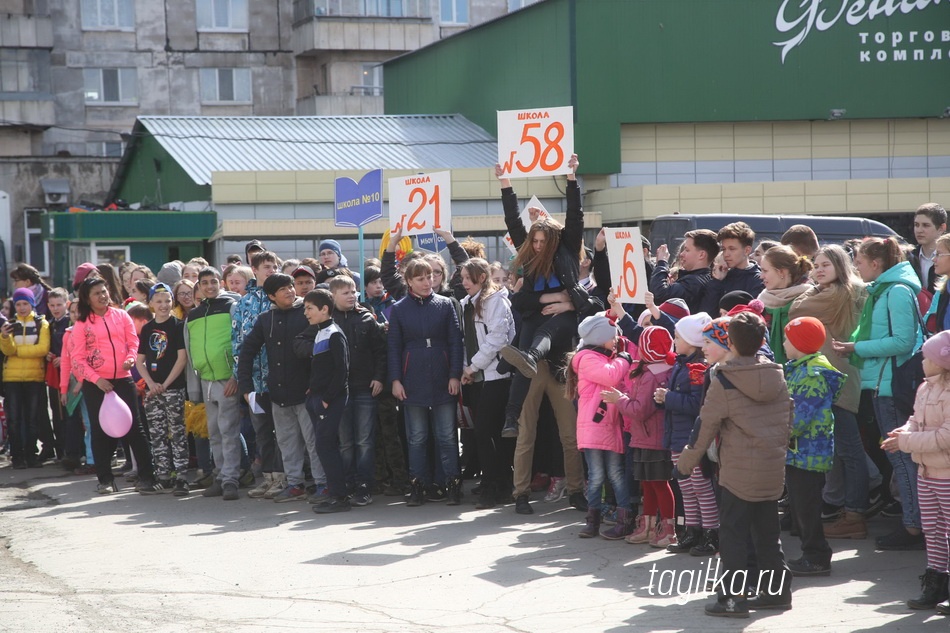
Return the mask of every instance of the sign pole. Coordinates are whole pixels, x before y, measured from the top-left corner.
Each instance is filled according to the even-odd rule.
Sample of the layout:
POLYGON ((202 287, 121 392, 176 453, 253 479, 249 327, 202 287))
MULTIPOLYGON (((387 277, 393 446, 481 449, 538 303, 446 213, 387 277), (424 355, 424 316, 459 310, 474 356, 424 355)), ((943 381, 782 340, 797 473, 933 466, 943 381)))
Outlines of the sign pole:
POLYGON ((359 268, 360 272, 360 298, 364 301, 366 300, 365 293, 365 267, 364 244, 364 232, 363 225, 358 226, 358 251, 360 254, 360 264, 359 268))

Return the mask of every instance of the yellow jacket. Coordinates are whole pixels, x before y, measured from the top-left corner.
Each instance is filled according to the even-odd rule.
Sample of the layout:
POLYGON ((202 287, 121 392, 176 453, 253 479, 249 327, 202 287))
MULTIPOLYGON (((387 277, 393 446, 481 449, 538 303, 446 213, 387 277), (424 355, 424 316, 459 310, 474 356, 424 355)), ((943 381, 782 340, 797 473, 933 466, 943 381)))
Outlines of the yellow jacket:
POLYGON ((13 335, 0 335, 0 350, 5 355, 3 381, 8 382, 45 382, 45 369, 46 357, 50 348, 50 334, 49 325, 44 318, 35 319, 35 313, 31 312, 26 318, 17 316, 12 322, 16 329, 13 335))

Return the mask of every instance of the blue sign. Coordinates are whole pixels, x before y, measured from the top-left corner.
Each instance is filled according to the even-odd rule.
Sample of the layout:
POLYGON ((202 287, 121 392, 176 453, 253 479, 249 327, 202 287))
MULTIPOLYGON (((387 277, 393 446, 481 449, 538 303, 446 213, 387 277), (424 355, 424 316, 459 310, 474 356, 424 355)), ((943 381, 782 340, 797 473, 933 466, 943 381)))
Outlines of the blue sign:
POLYGON ((439 253, 448 246, 445 241, 435 233, 431 233, 429 234, 421 234, 416 236, 417 244, 420 249, 427 250, 432 252, 439 253))
POLYGON ((372 221, 382 217, 383 201, 382 168, 369 172, 362 177, 359 183, 347 177, 340 177, 335 180, 335 225, 343 227, 360 227, 372 221))

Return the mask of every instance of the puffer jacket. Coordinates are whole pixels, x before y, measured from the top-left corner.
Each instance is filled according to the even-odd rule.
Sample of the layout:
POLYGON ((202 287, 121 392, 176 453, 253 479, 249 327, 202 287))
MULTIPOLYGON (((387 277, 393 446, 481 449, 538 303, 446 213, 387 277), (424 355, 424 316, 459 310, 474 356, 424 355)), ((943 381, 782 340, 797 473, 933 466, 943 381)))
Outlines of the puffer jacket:
POLYGON ((704 383, 706 367, 701 350, 689 356, 677 355, 675 363, 669 375, 668 390, 663 407, 665 412, 664 423, 664 447, 674 452, 681 452, 688 441, 703 401, 704 383))
POLYGON ((95 383, 101 378, 111 380, 130 377, 132 372, 122 367, 126 360, 134 362, 138 351, 139 339, 135 332, 133 321, 124 310, 110 307, 102 317, 91 313, 86 321, 79 321, 73 326, 71 335, 68 341, 72 371, 84 381, 95 383))
MULTIPOLYGON (((238 360, 244 339, 250 332, 259 316, 270 310, 273 304, 261 286, 257 286, 256 279, 251 279, 247 286, 245 295, 237 300, 232 313, 231 343, 234 360, 232 364, 234 377, 237 378, 237 372, 238 360)), ((267 354, 262 350, 254 359, 252 378, 255 393, 267 393, 267 375, 268 369, 267 354)))
POLYGON ((786 464, 804 470, 823 473, 831 471, 834 455, 834 418, 831 407, 840 392, 846 377, 834 368, 824 355, 816 353, 786 363, 786 382, 794 403, 794 413, 786 464))
POLYGON ((309 325, 304 313, 303 299, 298 298, 290 309, 282 310, 275 306, 269 311, 259 316, 251 330, 244 339, 241 354, 238 360, 238 378, 240 394, 247 394, 254 390, 252 375, 254 362, 262 348, 267 356, 269 369, 267 378, 270 401, 278 406, 287 407, 305 402, 309 382, 310 358, 299 358, 294 351, 294 343, 297 336, 307 329, 309 325))
MULTIPOLYGON (((233 376, 234 358, 232 351, 232 313, 236 302, 233 294, 221 292, 218 296, 212 299, 204 299, 189 312, 185 325, 185 337, 189 358, 200 379, 207 381, 227 380, 233 376)), ((189 394, 193 397, 201 392, 200 388, 195 392, 189 388, 189 394)))
POLYGON ((665 437, 664 426, 664 410, 654 401, 654 393, 657 388, 666 388, 673 368, 665 362, 647 364, 641 374, 631 379, 627 373, 621 389, 624 393, 616 404, 624 420, 624 430, 630 434, 630 446, 643 449, 663 450, 665 437))
MULTIPOLYGON (((494 293, 481 303, 481 316, 476 312, 474 316, 475 333, 463 332, 463 337, 474 335, 477 341, 478 352, 471 358, 470 369, 483 372, 484 380, 489 381, 507 378, 511 375, 498 373, 498 354, 503 347, 511 343, 515 335, 515 324, 509 301, 505 293, 499 291, 494 293)), ((461 302, 463 316, 467 306, 473 302, 473 297, 466 296, 461 302)), ((481 291, 474 298, 480 297, 481 291)))
POLYGON ((621 356, 613 356, 607 349, 596 347, 584 347, 574 355, 571 361, 572 367, 577 376, 578 401, 577 434, 577 449, 596 449, 624 453, 625 449, 622 435, 623 423, 616 404, 607 404, 606 414, 600 422, 594 422, 594 416, 602 400, 600 391, 621 385, 625 374, 630 370, 630 361, 621 356))
POLYGON ((348 383, 351 394, 369 391, 371 382, 378 381, 383 384, 386 380, 387 366, 387 344, 384 330, 371 311, 361 305, 357 305, 353 310, 343 311, 333 308, 331 317, 344 334, 347 342, 349 355, 348 359, 349 367, 348 383))
POLYGON ((388 379, 390 384, 397 380, 401 381, 407 396, 403 404, 429 407, 456 402, 458 397, 448 393, 448 380, 461 379, 464 351, 461 331, 454 300, 433 293, 423 298, 410 293, 394 305, 390 315, 390 325, 388 335, 388 379))
POLYGON ((855 354, 863 360, 861 371, 861 389, 877 389, 880 396, 892 397, 893 356, 898 366, 906 362, 922 344, 922 334, 917 315, 915 297, 921 288, 919 278, 907 261, 898 264, 883 272, 875 281, 868 285, 869 294, 874 297, 874 285, 893 284, 882 292, 873 305, 871 330, 869 339, 855 342, 855 354))
POLYGON ((32 312, 26 317, 15 316, 13 320, 14 332, 11 336, 0 335, 0 350, 5 355, 3 378, 3 382, 45 382, 45 374, 46 356, 50 348, 50 332, 48 322, 42 317, 36 317, 36 312, 32 312))
POLYGON ((936 479, 950 479, 950 383, 945 372, 940 375, 926 378, 917 391, 915 400, 914 413, 899 430, 909 432, 898 436, 898 446, 901 451, 910 453, 914 462, 920 465, 919 474, 924 477, 936 479))
POLYGON ((718 434, 721 438, 719 447, 720 485, 741 499, 751 502, 778 500, 783 493, 786 455, 792 418, 792 403, 781 366, 758 357, 740 357, 718 365, 717 375, 711 382, 700 413, 702 422, 696 445, 684 449, 676 468, 680 473, 688 473, 696 467, 718 434))

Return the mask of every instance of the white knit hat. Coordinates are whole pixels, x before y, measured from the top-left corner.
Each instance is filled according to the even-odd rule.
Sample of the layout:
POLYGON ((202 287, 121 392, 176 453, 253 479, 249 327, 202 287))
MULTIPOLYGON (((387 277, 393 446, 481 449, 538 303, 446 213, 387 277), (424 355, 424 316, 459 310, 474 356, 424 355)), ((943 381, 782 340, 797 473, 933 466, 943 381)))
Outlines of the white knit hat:
POLYGON ((675 324, 675 331, 690 345, 697 347, 702 347, 703 341, 703 330, 712 320, 710 316, 704 312, 700 312, 682 318, 675 324))

